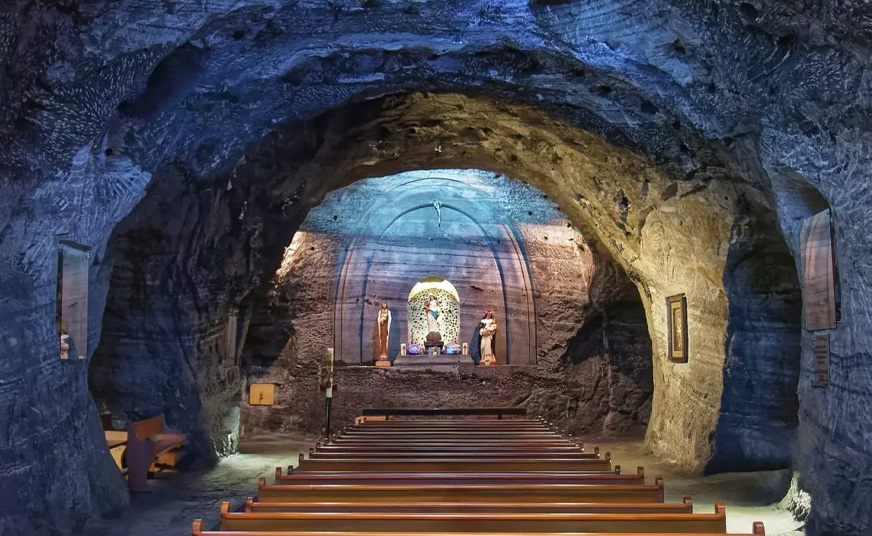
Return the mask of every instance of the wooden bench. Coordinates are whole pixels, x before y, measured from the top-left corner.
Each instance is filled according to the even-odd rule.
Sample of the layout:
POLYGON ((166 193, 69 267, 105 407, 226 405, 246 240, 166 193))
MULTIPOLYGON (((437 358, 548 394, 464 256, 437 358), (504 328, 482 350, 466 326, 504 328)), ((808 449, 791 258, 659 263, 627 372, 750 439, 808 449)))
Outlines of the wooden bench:
MULTIPOLYGON (((473 423, 454 422, 444 423, 398 423, 394 422, 378 423, 365 423, 345 428, 349 430, 380 431, 389 432, 416 432, 433 430, 440 431, 498 430, 523 432, 528 431, 548 431, 552 432, 556 431, 543 423, 535 422, 527 423, 512 421, 506 421, 513 424, 501 425, 490 424, 484 421, 477 421, 473 423)), ((505 421, 495 421, 500 424, 505 421)))
POLYGON ((111 412, 104 412, 100 415, 105 438, 110 454, 119 470, 123 474, 127 474, 127 469, 124 462, 124 455, 126 448, 129 433, 125 430, 119 430, 114 427, 111 412))
POLYGON ((279 512, 271 511, 251 512, 231 512, 229 501, 221 505, 220 526, 222 531, 286 531, 323 532, 346 531, 381 532, 413 532, 425 526, 428 531, 448 533, 458 531, 473 533, 481 532, 526 533, 541 531, 555 533, 604 532, 637 532, 726 533, 726 516, 724 503, 716 503, 714 514, 658 513, 547 513, 482 513, 466 512, 462 513, 370 512, 279 512))
MULTIPOLYGON (((194 522, 194 536, 229 534, 236 536, 494 536, 526 535, 535 536, 604 535, 727 535, 725 506, 717 502, 714 513, 694 514, 690 498, 678 504, 664 504, 663 478, 655 477, 653 485, 647 485, 642 467, 633 475, 621 475, 619 467, 613 471, 609 452, 599 459, 599 449, 586 453, 579 441, 562 436, 543 420, 483 421, 481 425, 441 421, 405 423, 391 420, 374 423, 366 422, 344 429, 338 437, 317 444, 306 460, 303 454, 296 472, 289 466, 287 476, 277 467, 273 486, 260 477, 257 500, 247 499, 243 512, 231 512, 230 503, 222 503, 220 531, 204 532, 202 522, 194 522)), ((753 535, 764 535, 762 524, 754 523, 753 535)))
POLYGON ((445 427, 433 426, 403 427, 391 427, 355 425, 341 429, 341 434, 411 434, 456 434, 460 433, 489 434, 498 434, 507 435, 511 434, 524 435, 553 435, 560 436, 559 432, 545 426, 504 427, 500 426, 478 426, 474 427, 456 426, 445 427))
MULTIPOLYGON (((505 536, 505 533, 468 533, 462 532, 442 533, 426 530, 418 530, 411 532, 371 532, 351 531, 333 532, 328 536, 505 536)), ((232 533, 232 536, 326 536, 321 532, 277 531, 237 531, 232 533)), ((754 522, 751 533, 727 533, 723 532, 711 533, 697 533, 693 536, 765 536, 765 531, 762 522, 754 522)), ((198 519, 193 522, 191 536, 228 536, 228 533, 220 531, 203 531, 203 521, 198 519)), ((602 533, 586 533, 585 536, 639 536, 639 533, 614 532, 602 533)), ((528 532, 528 536, 568 536, 564 533, 528 532)), ((657 533, 647 532, 645 536, 687 536, 683 533, 670 532, 666 533, 657 533)))
MULTIPOLYGON (((342 438, 319 444, 343 447, 376 448, 395 447, 393 448, 422 447, 435 449, 446 448, 476 448, 480 450, 496 447, 505 447, 510 444, 504 440, 479 441, 473 440, 382 440, 375 441, 354 439, 343 439, 342 438)), ((583 447, 583 443, 579 441, 558 440, 534 441, 527 440, 523 441, 516 440, 511 442, 511 446, 518 448, 578 447, 583 447)))
POLYGON ((534 428, 548 429, 552 426, 544 421, 536 420, 518 420, 509 421, 497 420, 474 420, 470 421, 462 420, 436 421, 398 421, 364 422, 348 426, 353 428, 368 429, 420 429, 424 428, 435 429, 449 428, 454 429, 479 429, 483 428, 520 429, 534 428))
POLYGON ((125 453, 128 440, 128 431, 108 430, 104 430, 104 434, 110 454, 119 470, 123 474, 127 474, 127 468, 124 463, 125 453))
POLYGON ((483 447, 476 445, 457 445, 435 448, 429 445, 402 446, 394 445, 388 445, 377 447, 364 446, 358 447, 339 445, 322 444, 315 447, 314 452, 333 453, 353 453, 371 451, 375 451, 387 453, 411 453, 416 452, 433 454, 434 452, 479 454, 485 451, 492 453, 507 452, 525 452, 533 451, 537 453, 573 453, 584 452, 584 448, 574 445, 569 445, 538 447, 523 446, 519 447, 503 444, 494 445, 489 447, 483 447))
POLYGON ((527 415, 526 408, 512 407, 493 407, 491 408, 368 408, 362 410, 361 416, 366 417, 372 417, 376 416, 389 418, 399 416, 413 417, 430 416, 496 416, 499 421, 504 416, 509 416, 525 418, 527 415))
POLYGON ((478 428, 472 429, 457 429, 453 428, 439 429, 428 428, 403 430, 391 430, 350 428, 337 431, 334 435, 338 437, 369 436, 377 436, 379 435, 397 437, 413 437, 417 435, 427 434, 438 435, 457 435, 476 434, 487 436, 490 435, 515 435, 520 436, 524 435, 543 436, 549 437, 553 439, 566 439, 567 435, 558 432, 553 430, 543 429, 515 430, 507 430, 495 428, 491 429, 482 429, 478 428))
POLYGON ((434 472, 460 473, 546 471, 612 472, 610 453, 606 453, 605 459, 572 459, 558 458, 552 459, 472 458, 462 459, 440 458, 426 458, 410 460, 399 460, 388 457, 365 459, 344 458, 340 459, 309 459, 301 460, 297 468, 298 471, 342 471, 365 472, 413 472, 417 473, 434 472))
POLYGON ((616 468, 616 472, 605 473, 546 472, 486 473, 464 473, 456 474, 434 473, 365 473, 343 472, 307 472, 295 473, 289 468, 288 473, 283 475, 281 466, 275 469, 275 485, 349 484, 447 484, 533 483, 596 484, 645 484, 645 475, 643 467, 638 467, 636 474, 621 474, 616 468))
POLYGON ((354 432, 376 434, 398 434, 405 433, 409 434, 426 433, 460 433, 471 432, 494 433, 513 433, 522 434, 526 433, 555 434, 561 435, 561 431, 553 427, 525 425, 507 427, 482 425, 484 426, 460 426, 456 425, 436 426, 423 425, 413 426, 389 426, 367 425, 353 425, 342 428, 336 432, 340 434, 345 434, 354 432))
POLYGON ((464 433, 460 432, 449 434, 432 434, 428 433, 412 434, 399 434, 395 436, 388 434, 344 434, 331 439, 330 443, 355 442, 371 442, 375 443, 400 441, 405 443, 418 442, 452 442, 474 444, 478 442, 500 442, 504 444, 517 442, 544 443, 552 443, 556 445, 570 445, 574 443, 571 439, 554 435, 533 435, 517 436, 509 434, 498 434, 464 433))
POLYGON ((444 513, 505 513, 509 512, 530 513, 693 513, 693 505, 690 497, 684 497, 682 503, 537 503, 518 502, 498 503, 449 502, 382 503, 332 502, 318 503, 258 502, 249 497, 245 504, 245 512, 376 512, 389 513, 393 512, 444 513))
POLYGON ((131 491, 148 491, 147 482, 148 474, 155 470, 174 465, 175 451, 183 444, 183 433, 167 427, 163 414, 130 424, 128 430, 126 457, 128 472, 128 481, 131 491))
POLYGON ((484 451, 501 452, 509 452, 515 450, 540 450, 547 451, 553 448, 555 452, 564 451, 589 451, 580 444, 563 443, 557 444, 541 444, 521 443, 509 445, 506 441, 492 442, 401 442, 359 443, 351 443, 339 442, 316 445, 316 450, 324 446, 332 446, 342 450, 352 448, 360 450, 401 450, 411 452, 423 452, 432 451, 443 452, 456 451, 460 452, 469 451, 480 452, 484 451))
POLYGON ((458 421, 435 422, 431 423, 423 422, 405 422, 391 421, 378 423, 366 422, 342 427, 343 432, 354 431, 396 433, 403 432, 409 433, 431 431, 445 431, 449 432, 466 431, 493 431, 516 432, 520 433, 527 432, 559 432, 558 428, 548 423, 542 422, 507 421, 474 421, 470 422, 458 421))
POLYGON ((561 435, 551 430, 536 430, 516 431, 495 429, 491 430, 423 430, 419 432, 414 431, 364 430, 356 428, 342 432, 342 437, 384 437, 388 439, 394 439, 400 436, 405 438, 412 437, 417 437, 429 439, 435 439, 440 437, 465 439, 466 438, 481 439, 511 437, 520 439, 528 437, 534 439, 544 438, 563 439, 561 435))
POLYGON ((506 483, 492 484, 361 484, 267 485, 265 477, 260 477, 259 482, 257 500, 263 502, 431 502, 439 501, 499 503, 503 502, 554 503, 664 503, 663 478, 657 477, 653 485, 601 484, 506 483))
POLYGON ((316 460, 354 459, 361 460, 388 458, 398 461, 439 458, 439 459, 462 460, 476 459, 483 460, 494 458, 509 459, 525 459, 548 460, 552 459, 579 460, 599 460, 599 453, 595 452, 569 451, 561 451, 555 452, 531 450, 523 450, 491 452, 487 450, 476 452, 455 452, 443 450, 433 451, 413 452, 399 451, 387 452, 380 450, 344 449, 336 452, 328 449, 311 450, 307 459, 316 460))

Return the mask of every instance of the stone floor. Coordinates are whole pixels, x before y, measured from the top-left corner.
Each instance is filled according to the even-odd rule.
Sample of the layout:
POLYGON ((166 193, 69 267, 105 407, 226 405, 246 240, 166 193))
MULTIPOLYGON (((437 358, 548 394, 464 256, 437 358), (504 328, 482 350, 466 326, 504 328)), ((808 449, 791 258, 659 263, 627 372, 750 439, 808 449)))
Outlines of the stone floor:
POLYGON ((637 439, 623 441, 586 439, 585 445, 599 445, 602 452, 611 452, 614 463, 621 465, 623 473, 635 472, 637 466, 643 466, 649 480, 656 476, 664 476, 667 502, 680 502, 685 495, 693 499, 695 513, 713 513, 715 502, 724 502, 726 506, 728 531, 740 534, 750 533, 753 521, 763 521, 767 536, 803 536, 802 523, 795 521, 790 513, 780 507, 779 503, 786 493, 790 482, 790 470, 746 473, 729 473, 708 476, 688 475, 677 470, 671 465, 652 456, 643 445, 642 441, 637 439))
POLYGON ((257 481, 260 476, 265 476, 271 484, 276 466, 286 466, 297 459, 300 452, 307 451, 317 437, 288 436, 284 437, 250 437, 241 443, 241 452, 223 459, 218 466, 210 470, 172 474, 161 476, 149 482, 152 492, 132 495, 131 506, 109 518, 88 523, 83 536, 190 536, 192 520, 199 518, 203 519, 207 528, 215 529, 219 521, 218 511, 222 501, 230 501, 234 510, 239 508, 247 497, 256 495, 257 481))
MULTIPOLYGON (((255 496, 258 476, 266 476, 270 483, 276 466, 286 466, 298 458, 298 453, 307 450, 315 438, 298 436, 246 438, 241 445, 241 453, 226 458, 212 470, 168 475, 150 482, 153 492, 133 495, 131 506, 109 518, 88 523, 83 536, 188 536, 193 519, 202 518, 208 528, 217 527, 219 507, 222 501, 230 500, 233 508, 238 509, 247 496, 255 496)), ((777 504, 783 494, 788 476, 786 471, 728 474, 709 476, 687 476, 647 454, 640 440, 614 441, 588 441, 588 445, 599 444, 603 452, 609 451, 625 472, 634 471, 636 466, 644 466, 647 476, 664 475, 668 502, 679 502, 686 494, 693 498, 696 513, 712 512, 716 501, 727 502, 728 530, 739 533, 749 533, 753 521, 764 521, 767 536, 801 536, 800 524, 777 504)))

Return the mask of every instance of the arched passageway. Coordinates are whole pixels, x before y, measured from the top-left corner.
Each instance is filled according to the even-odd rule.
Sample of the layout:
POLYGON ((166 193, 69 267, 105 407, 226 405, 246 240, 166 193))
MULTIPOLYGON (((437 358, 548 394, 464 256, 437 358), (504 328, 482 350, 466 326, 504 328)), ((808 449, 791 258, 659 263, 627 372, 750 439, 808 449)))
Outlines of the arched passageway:
MULTIPOLYGON (((237 431, 241 376, 217 337, 204 335, 223 331, 233 303, 240 303, 280 265, 285 246, 312 206, 322 201, 327 191, 367 177, 385 175, 425 162, 430 169, 443 164, 476 166, 520 175, 554 201, 595 250, 613 259, 634 283, 643 303, 652 346, 654 391, 647 441, 653 450, 697 471, 705 468, 718 452, 728 454, 730 468, 783 466, 790 455, 783 450, 744 449, 736 451, 717 444, 719 437, 729 442, 731 421, 721 419, 720 411, 725 385, 725 342, 730 326, 730 292, 742 292, 741 285, 725 288, 725 272, 732 250, 772 227, 766 200, 752 195, 749 186, 712 177, 704 187, 672 179, 633 154, 552 117, 546 120, 538 110, 517 104, 511 107, 465 96, 408 94, 333 112, 312 123, 290 124, 250 151, 219 189, 186 186, 174 174, 156 182, 153 191, 116 232, 118 247, 137 249, 121 254, 122 259, 145 259, 127 272, 177 293, 149 292, 149 286, 121 285, 155 301, 172 295, 172 304, 147 304, 143 327, 118 330, 143 341, 151 355, 165 356, 169 363, 203 360, 199 373, 174 378, 182 392, 197 393, 195 405, 206 402, 203 411, 188 413, 204 442, 233 445, 237 431), (687 364, 672 363, 665 357, 666 298, 680 293, 687 296, 691 354, 687 364), (148 332, 167 329, 151 319, 166 306, 177 315, 198 312, 190 322, 172 322, 172 336, 148 332), (165 224, 169 214, 184 214, 180 202, 200 213, 177 223, 177 232, 165 224), (296 158, 286 156, 289 146, 296 147, 296 158), (233 389, 219 388, 229 381, 233 389), (381 158, 372 160, 373 149, 381 158)), ((789 385, 796 361, 759 380, 789 385)), ((766 427, 745 434, 746 443, 765 442, 766 427)), ((789 322, 772 335, 795 341, 789 322)), ((305 348, 310 355, 319 355, 330 333, 323 333, 318 348, 305 348)), ((104 336, 103 346, 111 356, 117 340, 104 336)), ((276 326, 277 331, 295 341, 287 326, 276 326)), ((777 426, 791 430, 791 416, 777 426)), ((763 413, 761 422, 782 417, 763 413)), ((588 344, 583 332, 574 344, 588 344)), ((105 361, 98 350, 95 366, 105 361)), ((334 298, 328 290, 324 304, 334 298)), ((772 318, 775 327, 784 320, 772 318)))

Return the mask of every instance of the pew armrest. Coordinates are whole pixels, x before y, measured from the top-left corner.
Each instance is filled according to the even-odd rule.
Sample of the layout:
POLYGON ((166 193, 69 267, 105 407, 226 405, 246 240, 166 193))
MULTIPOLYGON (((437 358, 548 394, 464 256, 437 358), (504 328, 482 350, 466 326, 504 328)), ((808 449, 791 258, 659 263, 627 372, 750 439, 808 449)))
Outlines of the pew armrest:
POLYGON ((167 434, 157 434, 154 439, 155 449, 155 456, 159 455, 181 446, 183 443, 184 436, 181 434, 167 434))

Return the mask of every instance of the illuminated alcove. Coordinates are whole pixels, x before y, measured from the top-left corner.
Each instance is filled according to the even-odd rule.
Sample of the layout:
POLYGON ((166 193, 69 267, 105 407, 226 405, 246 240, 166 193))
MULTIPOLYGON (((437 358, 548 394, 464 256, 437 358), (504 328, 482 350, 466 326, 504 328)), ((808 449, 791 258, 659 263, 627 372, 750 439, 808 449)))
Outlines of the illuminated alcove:
POLYGON ((406 302, 407 310, 407 324, 408 342, 422 344, 430 332, 426 316, 425 305, 429 300, 430 295, 434 295, 439 307, 437 322, 438 331, 444 344, 461 344, 461 301, 456 287, 449 281, 443 278, 431 275, 420 280, 412 287, 406 302))
MULTIPOLYGON (((394 320, 403 336, 391 337, 389 355, 396 356, 401 342, 422 342, 427 333, 413 333, 409 321, 408 292, 416 283, 435 274, 452 282, 463 306, 459 309, 457 334, 469 339, 484 309, 492 309, 505 327, 497 336, 497 360, 499 364, 534 365, 537 359, 536 318, 531 271, 524 233, 530 234, 534 229, 554 227, 554 237, 564 233, 569 257, 574 254, 576 230, 567 233, 566 222, 553 205, 528 186, 493 173, 475 170, 433 170, 369 179, 324 200, 322 208, 346 204, 353 207, 368 206, 350 228, 343 228, 342 218, 322 217, 319 208, 312 211, 303 226, 304 230, 335 235, 342 232, 346 238, 336 287, 334 311, 334 344, 338 360, 347 363, 367 363, 372 355, 371 338, 367 335, 378 311, 371 304, 387 301, 395 313, 394 320), (511 211, 521 212, 520 202, 501 202, 498 191, 515 191, 525 201, 534 200, 523 213, 525 218, 519 221, 511 211)), ((456 339, 453 332, 442 339, 446 343, 460 344, 471 341, 456 339)), ((335 209, 324 209, 335 215, 335 209)))
POLYGON ((329 193, 308 214, 286 250, 277 274, 247 305, 252 314, 242 360, 250 378, 277 384, 277 404, 272 408, 243 406, 242 421, 247 430, 299 427, 317 431, 323 423, 304 409, 319 407, 317 377, 299 373, 316 366, 330 343, 335 350, 337 391, 333 399, 334 417, 340 421, 371 405, 481 405, 485 393, 489 404, 515 405, 522 399, 535 413, 571 415, 577 428, 601 430, 606 420, 611 430, 641 432, 650 410, 652 356, 646 320, 637 289, 608 256, 597 253, 554 203, 533 186, 498 173, 473 169, 420 170, 366 179, 329 193), (380 304, 386 301, 392 314, 388 348, 390 359, 398 358, 401 344, 426 338, 426 321, 416 330, 409 317, 422 314, 422 300, 432 289, 458 306, 456 332, 442 332, 444 344, 469 344, 469 356, 457 356, 456 365, 422 371, 409 355, 389 369, 373 367, 373 334, 380 304), (476 333, 485 310, 493 311, 499 327, 496 337, 497 367, 477 367, 476 333), (597 402, 590 406, 574 402, 580 395, 597 402), (274 342, 284 335, 287 344, 280 348, 274 342), (496 386, 482 391, 482 383, 496 386))

